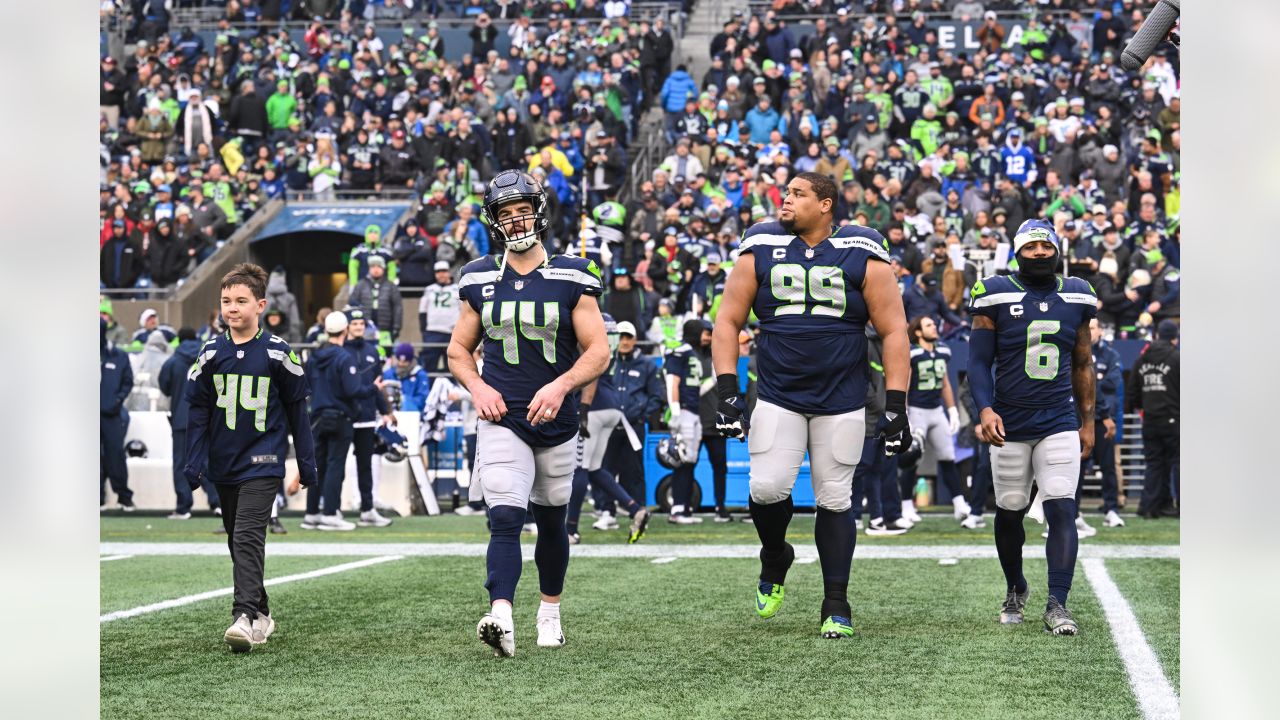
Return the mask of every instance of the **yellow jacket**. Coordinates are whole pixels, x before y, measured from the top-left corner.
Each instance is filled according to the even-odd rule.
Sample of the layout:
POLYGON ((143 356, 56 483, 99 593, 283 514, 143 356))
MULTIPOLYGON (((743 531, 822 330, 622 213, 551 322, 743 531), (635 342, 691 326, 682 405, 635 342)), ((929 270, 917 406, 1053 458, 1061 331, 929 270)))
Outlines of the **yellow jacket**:
MULTIPOLYGON (((540 149, 551 152, 552 162, 553 166, 558 169, 568 178, 574 176, 574 169, 566 155, 552 144, 540 149)), ((529 163, 528 172, 541 164, 540 153, 529 163)))

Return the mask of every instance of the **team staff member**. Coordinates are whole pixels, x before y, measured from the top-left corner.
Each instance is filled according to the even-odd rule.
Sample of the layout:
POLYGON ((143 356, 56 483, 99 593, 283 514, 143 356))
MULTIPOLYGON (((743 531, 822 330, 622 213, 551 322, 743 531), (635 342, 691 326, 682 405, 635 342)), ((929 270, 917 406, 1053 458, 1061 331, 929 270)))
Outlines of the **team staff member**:
POLYGON ((123 511, 131 513, 134 509, 131 491, 128 486, 128 473, 124 443, 129 423, 129 414, 124 405, 132 389, 133 375, 128 354, 107 339, 108 324, 105 319, 100 319, 100 454, 101 458, 100 505, 103 510, 106 506, 105 485, 108 478, 123 511))
POLYGON ((694 524, 702 522, 702 518, 692 516, 691 504, 695 465, 698 458, 703 431, 699 410, 705 381, 714 384, 714 379, 704 372, 702 350, 704 343, 709 345, 711 332, 702 320, 696 318, 685 321, 682 330, 683 343, 668 356, 664 364, 667 381, 667 397, 670 409, 669 427, 672 434, 677 435, 684 441, 683 464, 672 472, 672 505, 668 521, 674 524, 694 524))
POLYGON ((237 265, 221 280, 221 313, 229 329, 205 343, 196 362, 188 373, 187 393, 189 405, 186 477, 193 487, 199 485, 206 475, 216 483, 223 510, 222 518, 233 563, 234 593, 232 612, 235 622, 224 632, 224 640, 234 652, 245 652, 265 643, 275 628, 263 582, 266 529, 284 473, 290 433, 293 437, 301 485, 312 486, 317 480, 313 441, 306 408, 309 391, 305 375, 297 356, 283 339, 259 328, 259 318, 266 308, 267 272, 257 265, 245 263, 237 265))
POLYGON ((1164 320, 1157 326, 1157 340, 1144 351, 1136 363, 1126 390, 1126 403, 1130 411, 1143 410, 1143 441, 1146 470, 1143 492, 1138 511, 1140 516, 1151 519, 1161 516, 1178 517, 1180 512, 1171 493, 1176 482, 1179 450, 1180 400, 1180 365, 1178 343, 1179 325, 1171 320, 1164 320))
POLYGON ((387 527, 393 522, 379 514, 374 505, 373 460, 377 426, 383 422, 394 423, 390 406, 381 390, 384 384, 381 374, 382 362, 377 344, 366 340, 366 314, 363 309, 356 308, 346 311, 348 322, 345 349, 351 355, 361 386, 367 390, 361 393, 353 420, 353 443, 360 502, 360 517, 357 524, 363 527, 387 527), (376 391, 371 394, 366 392, 371 385, 376 391))
POLYGON ((880 432, 885 412, 886 388, 882 359, 883 349, 882 340, 870 323, 866 326, 868 375, 864 439, 861 457, 854 471, 852 509, 856 524, 859 520, 864 496, 868 515, 866 534, 870 536, 902 535, 913 526, 912 522, 902 517, 902 504, 898 490, 897 463, 886 455, 880 432))
MULTIPOLYGON (((186 457, 186 442, 189 405, 185 392, 187 372, 196 361, 202 344, 196 337, 194 329, 184 326, 177 333, 179 344, 173 356, 166 360, 160 371, 159 388, 171 401, 170 416, 173 462, 173 482, 177 500, 175 511, 168 519, 181 520, 189 519, 193 501, 193 492, 183 474, 186 457)), ((211 510, 216 514, 220 512, 216 488, 206 476, 202 484, 211 510)))
MULTIPOLYGON (((665 406, 662 373, 656 364, 637 347, 637 328, 630 321, 620 321, 618 325, 619 343, 613 371, 615 388, 622 401, 624 420, 637 438, 645 438, 645 421, 660 414, 665 406)), ((619 483, 630 496, 643 502, 647 492, 644 472, 643 443, 640 449, 633 449, 627 430, 619 426, 610 437, 605 464, 617 471, 619 483)))
MULTIPOLYGON (((1099 468, 1102 478, 1101 488, 1103 500, 1104 527, 1123 527, 1125 522, 1119 515, 1117 476, 1115 456, 1116 415, 1116 397, 1122 377, 1122 364, 1119 354, 1104 339, 1098 322, 1095 317, 1090 323, 1093 356, 1097 376, 1095 412, 1095 444, 1092 454, 1092 460, 1099 468)), ((1080 486, 1083 485, 1084 464, 1082 463, 1080 486)))

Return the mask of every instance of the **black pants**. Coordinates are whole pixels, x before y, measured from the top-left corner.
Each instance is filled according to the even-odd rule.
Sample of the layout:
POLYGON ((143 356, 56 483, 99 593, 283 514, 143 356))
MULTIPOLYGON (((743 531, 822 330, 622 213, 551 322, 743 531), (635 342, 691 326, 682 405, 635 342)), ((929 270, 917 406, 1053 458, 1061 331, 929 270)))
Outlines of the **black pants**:
POLYGON ((249 479, 237 484, 217 483, 217 489, 223 508, 222 522, 227 534, 227 541, 233 564, 233 583, 234 587, 232 617, 237 618, 243 613, 253 620, 260 614, 269 614, 268 599, 263 580, 264 574, 265 541, 268 522, 281 478, 275 476, 249 479))
POLYGON ((375 429, 371 427, 353 429, 353 441, 359 491, 360 495, 360 509, 362 513, 372 510, 374 506, 372 487, 373 482, 372 473, 372 462, 376 436, 375 429))
POLYGON ((715 500, 715 507, 720 510, 725 509, 725 503, 727 472, 727 438, 717 435, 702 435, 702 445, 706 450, 708 459, 713 471, 713 489, 715 500))
MULTIPOLYGON (((968 501, 972 514, 980 518, 985 512, 988 496, 993 485, 992 468, 990 457, 990 444, 979 442, 975 448, 972 485, 968 501)), ((1113 468, 1113 482, 1114 480, 1114 466, 1113 468)))
POLYGON ((341 492, 344 481, 346 456, 351 445, 353 432, 350 421, 343 413, 332 411, 321 411, 312 421, 312 430, 315 446, 315 455, 318 467, 318 483, 307 490, 306 514, 320 514, 322 499, 324 512, 331 515, 339 511, 341 500, 341 492))
POLYGON ((644 422, 632 423, 633 430, 642 441, 642 449, 633 451, 624 429, 619 427, 613 431, 607 446, 604 465, 613 471, 620 486, 634 499, 643 505, 646 497, 646 485, 643 456, 643 440, 645 436, 644 422))
POLYGON ((100 505, 105 503, 105 480, 109 480, 113 491, 117 496, 121 505, 131 505, 133 493, 128 486, 128 471, 124 446, 129 420, 128 412, 123 410, 116 416, 100 416, 100 505))
MULTIPOLYGON (((186 460, 186 430, 172 429, 173 481, 176 498, 176 512, 180 514, 190 512, 192 508, 194 499, 193 492, 183 472, 186 460)), ((201 486, 205 493, 211 510, 219 506, 219 500, 215 486, 206 473, 201 486)))
POLYGON ((1139 514, 1158 512, 1172 505, 1172 486, 1174 470, 1179 458, 1179 423, 1172 419, 1146 418, 1144 422, 1142 432, 1144 448, 1145 471, 1143 491, 1139 507, 1139 514))

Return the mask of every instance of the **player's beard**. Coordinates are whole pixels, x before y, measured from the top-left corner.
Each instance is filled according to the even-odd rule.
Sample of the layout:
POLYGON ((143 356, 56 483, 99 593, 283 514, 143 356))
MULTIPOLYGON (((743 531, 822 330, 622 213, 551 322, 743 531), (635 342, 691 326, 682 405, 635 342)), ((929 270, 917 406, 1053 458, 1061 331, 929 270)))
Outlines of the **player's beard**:
POLYGON ((783 219, 780 212, 778 221, 784 229, 793 234, 798 234, 796 227, 796 218, 793 212, 790 219, 783 219))

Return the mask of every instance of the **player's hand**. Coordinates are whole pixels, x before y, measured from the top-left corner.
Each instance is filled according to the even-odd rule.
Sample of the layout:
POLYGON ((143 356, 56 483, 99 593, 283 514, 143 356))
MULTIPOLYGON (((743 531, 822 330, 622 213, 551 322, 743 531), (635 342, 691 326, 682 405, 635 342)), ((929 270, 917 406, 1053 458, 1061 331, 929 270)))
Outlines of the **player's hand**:
POLYGON ((912 443, 912 437, 906 410, 906 392, 902 390, 886 390, 885 412, 878 435, 884 442, 884 451, 887 456, 899 455, 907 451, 912 443))
POLYGON ((480 418, 492 422, 497 422, 509 412, 500 393, 480 379, 469 390, 471 391, 473 403, 480 418))
POLYGON ((584 409, 579 412, 579 436, 583 438, 590 438, 590 434, 588 429, 589 425, 588 412, 584 409))
POLYGON ((1116 424, 1113 418, 1104 418, 1103 423, 1105 431, 1104 434, 1104 439, 1108 440, 1113 439, 1116 433, 1116 424))
POLYGON ((947 408, 948 426, 948 433, 953 436, 957 435, 960 429, 960 419, 958 409, 954 406, 947 408))
POLYGON ((745 439, 749 429, 749 423, 746 413, 746 402, 738 393, 738 383, 737 376, 733 374, 724 374, 717 378, 717 393, 719 398, 716 414, 716 430, 723 437, 745 439))
POLYGON ((542 423, 552 421, 558 414, 567 392, 560 382, 556 380, 540 388, 529 404, 528 414, 526 418, 531 425, 536 426, 542 423))
POLYGON ((1005 438, 1005 433, 1002 418, 990 408, 984 408, 980 414, 980 421, 983 432, 983 440, 992 445, 998 447, 1003 447, 1005 438))
POLYGON ((1084 459, 1090 457, 1095 443, 1095 425, 1091 421, 1082 425, 1080 429, 1081 458, 1084 459))

